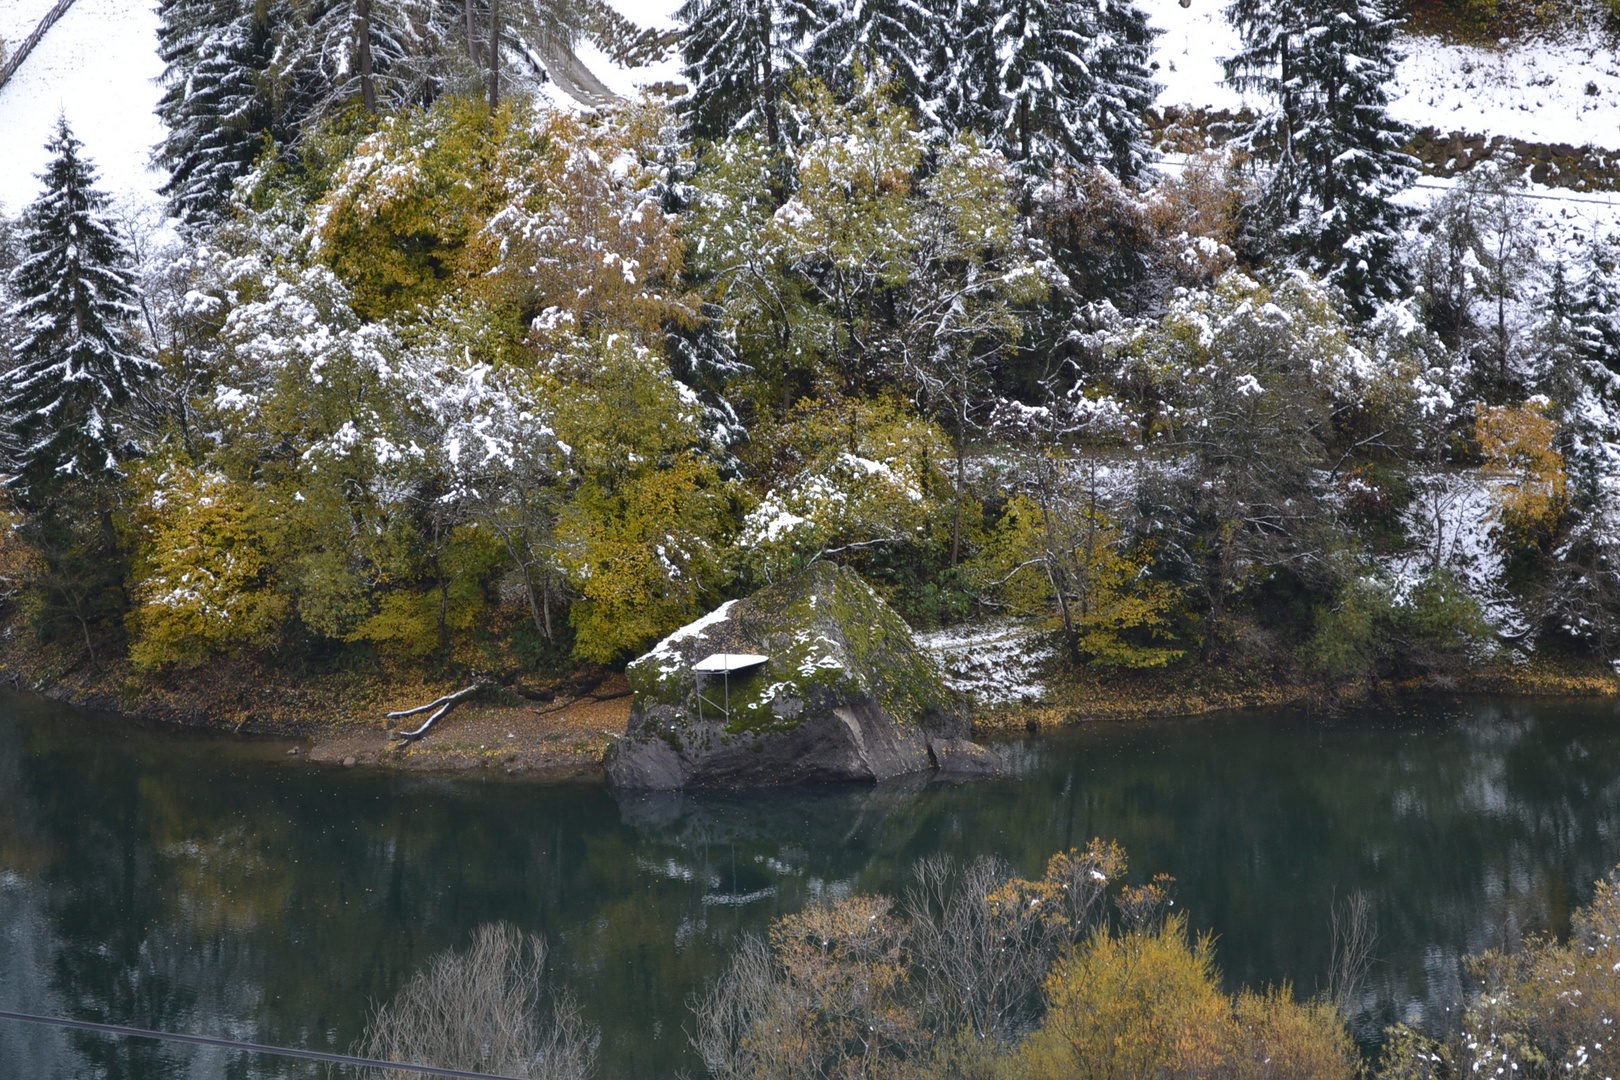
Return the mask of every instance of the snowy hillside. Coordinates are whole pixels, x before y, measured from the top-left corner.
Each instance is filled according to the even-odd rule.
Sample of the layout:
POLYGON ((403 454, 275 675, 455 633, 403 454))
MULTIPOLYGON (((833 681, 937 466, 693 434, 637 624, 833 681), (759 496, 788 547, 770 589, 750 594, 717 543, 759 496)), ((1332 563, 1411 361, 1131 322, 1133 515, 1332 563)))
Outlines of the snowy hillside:
MULTIPOLYGON (((0 207, 12 214, 38 195, 37 175, 45 166, 44 144, 58 114, 64 114, 102 173, 103 187, 123 201, 157 203, 154 189, 163 179, 145 170, 148 154, 163 132, 153 111, 160 95, 155 81, 163 69, 156 52, 157 17, 153 0, 76 0, 0 92, 0 207)), ((5 0, 0 5, 0 34, 13 46, 27 36, 51 4, 48 0, 5 0)))

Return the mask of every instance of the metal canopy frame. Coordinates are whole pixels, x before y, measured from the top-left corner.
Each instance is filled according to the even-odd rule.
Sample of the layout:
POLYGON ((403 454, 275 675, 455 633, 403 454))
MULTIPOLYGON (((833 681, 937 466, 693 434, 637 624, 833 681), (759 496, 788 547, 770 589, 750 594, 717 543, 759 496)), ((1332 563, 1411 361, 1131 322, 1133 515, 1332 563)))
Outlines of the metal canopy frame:
POLYGON ((720 712, 726 720, 730 720, 729 691, 729 676, 732 671, 748 670, 766 663, 770 658, 762 654, 739 653, 716 653, 704 658, 693 665, 700 722, 704 721, 703 706, 706 704, 720 712), (721 673, 723 681, 723 702, 716 702, 703 693, 703 676, 721 673))

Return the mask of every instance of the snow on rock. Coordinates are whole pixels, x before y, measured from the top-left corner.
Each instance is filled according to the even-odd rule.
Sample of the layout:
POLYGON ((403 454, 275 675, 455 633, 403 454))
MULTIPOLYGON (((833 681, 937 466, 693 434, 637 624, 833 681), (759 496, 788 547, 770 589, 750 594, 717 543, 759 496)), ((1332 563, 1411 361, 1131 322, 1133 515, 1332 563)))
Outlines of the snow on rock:
POLYGON ((999 619, 915 635, 919 645, 934 658, 942 670, 948 687, 988 705, 1038 701, 1046 695, 1040 672, 1055 653, 1049 634, 1026 622, 1013 619, 999 619))
POLYGON ((854 571, 820 561, 676 633, 626 669, 635 697, 624 737, 613 746, 605 763, 610 782, 619 790, 670 790, 702 786, 745 786, 883 779, 931 770, 961 778, 999 772, 996 756, 967 741, 970 719, 904 621, 854 571), (753 653, 764 662, 720 681, 699 671, 700 660, 714 652, 753 653))
MULTIPOLYGON (((158 19, 155 4, 125 0, 76 0, 0 91, 0 142, 6 151, 0 158, 0 211, 12 216, 41 193, 37 175, 46 167, 45 142, 59 113, 64 115, 97 168, 102 189, 120 203, 147 206, 162 202, 155 190, 167 177, 146 170, 149 154, 164 132, 154 111, 161 92, 156 82, 164 67, 156 52, 158 19)), ((6 21, 13 20, 12 7, 32 9, 35 0, 6 0, 0 3, 6 21)))

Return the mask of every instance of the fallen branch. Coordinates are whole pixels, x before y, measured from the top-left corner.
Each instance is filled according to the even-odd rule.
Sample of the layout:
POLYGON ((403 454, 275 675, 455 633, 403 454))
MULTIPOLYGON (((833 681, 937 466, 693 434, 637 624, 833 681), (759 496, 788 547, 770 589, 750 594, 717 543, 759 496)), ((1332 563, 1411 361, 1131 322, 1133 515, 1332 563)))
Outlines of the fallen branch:
POLYGON ((488 684, 481 680, 459 691, 441 697, 427 704, 411 709, 387 713, 387 719, 398 719, 415 715, 432 710, 432 714, 414 731, 397 733, 395 740, 408 743, 419 739, 426 734, 433 725, 450 711, 456 704, 484 688, 488 684))
POLYGON ((532 708, 531 711, 538 715, 543 715, 575 706, 584 702, 595 703, 604 702, 630 696, 634 691, 624 691, 606 695, 586 694, 568 700, 561 704, 552 705, 546 708, 532 708))

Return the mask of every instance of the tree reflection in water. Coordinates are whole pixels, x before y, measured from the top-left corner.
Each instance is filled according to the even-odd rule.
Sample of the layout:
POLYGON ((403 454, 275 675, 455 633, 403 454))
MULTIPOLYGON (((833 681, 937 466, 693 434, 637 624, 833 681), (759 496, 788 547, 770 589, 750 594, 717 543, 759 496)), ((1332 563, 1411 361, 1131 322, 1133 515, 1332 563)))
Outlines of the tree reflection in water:
MULTIPOLYGON (((1357 1033, 1370 1039, 1395 1018, 1443 1022, 1462 989, 1457 959, 1541 928, 1567 931, 1569 914, 1620 856, 1620 729, 1614 704, 1479 701, 1370 709, 1321 721, 1280 710, 1192 722, 1082 729, 1011 744, 1017 776, 962 787, 927 783, 714 796, 644 796, 618 803, 599 785, 428 779, 332 770, 285 757, 286 745, 151 731, 20 698, 0 709, 0 1007, 342 1052, 361 1037, 370 1009, 393 998, 436 953, 465 946, 480 925, 502 921, 549 941, 552 979, 576 993, 585 1022, 601 1027, 600 1077, 663 1076, 694 1067, 685 999, 718 976, 740 935, 817 900, 871 891, 900 895, 918 858, 997 856, 1019 875, 1038 876, 1049 855, 1103 836, 1126 846, 1135 880, 1169 871, 1193 927, 1218 932, 1218 959, 1230 985, 1291 981, 1305 993, 1324 988, 1332 954, 1328 925, 1333 899, 1364 891, 1379 929, 1378 959, 1360 993, 1357 1033)), ((0 1076, 111 1078, 317 1076, 298 1063, 36 1030, 0 1024, 0 1076)))

